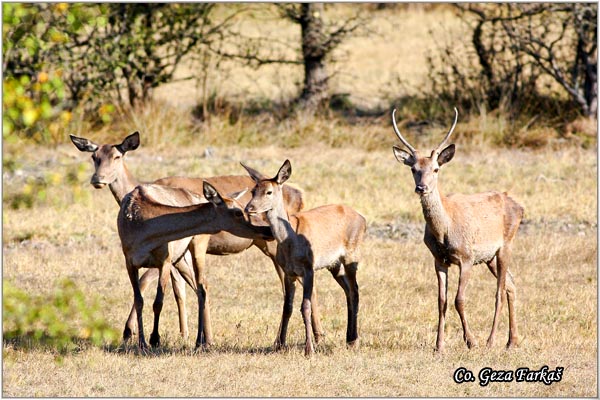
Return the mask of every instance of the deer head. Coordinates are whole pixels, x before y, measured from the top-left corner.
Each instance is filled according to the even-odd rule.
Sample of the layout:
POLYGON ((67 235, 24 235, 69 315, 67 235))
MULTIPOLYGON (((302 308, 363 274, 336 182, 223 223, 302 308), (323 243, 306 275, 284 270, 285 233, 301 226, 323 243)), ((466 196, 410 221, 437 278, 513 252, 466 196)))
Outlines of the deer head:
POLYGON ((125 138, 121 144, 113 145, 108 144, 98 145, 88 139, 70 135, 71 140, 78 149, 83 152, 91 152, 95 170, 91 178, 90 183, 96 188, 101 188, 112 183, 122 174, 125 167, 123 161, 123 157, 127 151, 135 150, 139 146, 140 142, 139 132, 136 131, 125 138))
POLYGON ((395 108, 392 113, 392 120, 394 131, 400 140, 408 150, 408 152, 396 145, 393 146, 394 155, 399 162, 411 167, 411 171, 415 182, 415 192, 420 195, 423 196, 437 190, 437 184, 438 174, 440 167, 451 160, 455 153, 455 145, 451 144, 444 148, 457 123, 458 111, 454 107, 455 115, 454 123, 442 141, 435 149, 431 151, 430 156, 421 156, 418 150, 414 149, 402 136, 397 126, 395 116, 395 108))
POLYGON ((292 170, 290 161, 286 160, 280 168, 276 176, 272 178, 268 178, 259 172, 241 163, 241 165, 245 168, 256 184, 252 191, 253 196, 251 200, 246 206, 245 210, 251 215, 261 213, 267 212, 274 208, 277 204, 283 204, 283 198, 282 187, 283 183, 287 181, 291 175, 292 170))

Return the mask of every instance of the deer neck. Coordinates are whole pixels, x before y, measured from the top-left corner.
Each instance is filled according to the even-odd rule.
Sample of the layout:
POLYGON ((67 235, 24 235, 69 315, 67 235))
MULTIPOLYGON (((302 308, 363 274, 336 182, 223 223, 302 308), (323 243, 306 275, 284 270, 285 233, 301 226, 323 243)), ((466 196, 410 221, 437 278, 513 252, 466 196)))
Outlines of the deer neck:
POLYGON ((267 211, 266 216, 274 236, 277 242, 281 243, 285 241, 296 237, 296 233, 289 221, 287 213, 284 208, 283 199, 280 201, 275 202, 274 206, 271 210, 267 211))
POLYGON ((437 189, 428 194, 421 196, 421 203, 424 217, 428 228, 438 241, 443 241, 445 236, 447 236, 450 226, 451 220, 444 205, 444 201, 445 197, 440 193, 439 189, 437 189))
POLYGON ((123 166, 123 171, 119 174, 113 182, 109 184, 109 188, 115 199, 119 205, 120 205, 124 197, 136 187, 140 184, 133 176, 128 169, 124 163, 123 166))
POLYGON ((124 217, 132 223, 141 222, 145 225, 143 229, 137 229, 134 240, 139 243, 145 243, 145 246, 152 248, 160 244, 201 234, 210 234, 217 233, 224 226, 217 226, 220 222, 216 216, 210 204, 202 204, 183 207, 173 207, 158 205, 147 205, 142 208, 135 202, 129 202, 126 207, 124 217))

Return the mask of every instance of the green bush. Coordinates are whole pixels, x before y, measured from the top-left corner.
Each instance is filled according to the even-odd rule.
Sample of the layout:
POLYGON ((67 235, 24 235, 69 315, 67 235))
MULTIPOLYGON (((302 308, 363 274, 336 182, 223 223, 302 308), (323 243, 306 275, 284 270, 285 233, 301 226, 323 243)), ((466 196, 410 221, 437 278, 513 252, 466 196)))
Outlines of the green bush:
POLYGON ((100 309, 97 301, 93 301, 91 305, 86 302, 86 294, 78 288, 72 280, 64 279, 51 296, 31 295, 16 287, 9 281, 3 281, 3 330, 4 340, 11 340, 55 348, 61 352, 73 350, 86 341, 96 346, 113 343, 118 337, 117 332, 111 328, 104 319, 100 317, 100 309))

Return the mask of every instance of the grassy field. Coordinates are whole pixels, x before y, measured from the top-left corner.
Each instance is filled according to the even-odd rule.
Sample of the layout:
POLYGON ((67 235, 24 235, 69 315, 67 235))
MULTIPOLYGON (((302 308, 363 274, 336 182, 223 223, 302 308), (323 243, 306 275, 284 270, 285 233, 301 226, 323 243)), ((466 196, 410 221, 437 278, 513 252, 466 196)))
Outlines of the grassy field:
MULTIPOLYGON (((245 173, 239 161, 272 175, 287 157, 292 161, 293 173, 290 182, 304 189, 306 209, 329 203, 345 203, 365 215, 369 225, 358 273, 361 300, 359 318, 360 350, 345 349, 346 307, 342 290, 325 270, 315 275, 326 338, 311 360, 303 356, 303 331, 298 293, 288 335, 289 351, 272 351, 282 305, 281 288, 270 261, 256 248, 228 257, 208 256, 208 279, 215 344, 208 352, 193 351, 198 307, 195 296, 188 287, 187 304, 192 340, 179 338, 176 306, 169 288, 161 320, 162 347, 145 354, 120 343, 103 346, 83 345, 76 351, 62 354, 55 349, 14 341, 3 342, 3 396, 10 397, 239 397, 357 397, 361 396, 460 397, 597 397, 597 144, 588 149, 556 140, 537 150, 495 147, 494 135, 503 127, 502 115, 484 115, 474 121, 458 121, 456 157, 440 172, 441 191, 471 193, 493 189, 508 191, 526 207, 525 217, 514 244, 514 264, 511 268, 518 288, 517 311, 521 347, 508 351, 503 347, 508 337, 507 309, 503 310, 495 347, 484 347, 493 318, 495 281, 484 265, 475 268, 467 293, 466 313, 480 346, 469 351, 462 339, 462 326, 453 305, 459 269, 450 269, 445 355, 434 354, 437 319, 437 287, 432 257, 422 242, 424 222, 410 171, 394 159, 390 146, 396 142, 388 117, 350 124, 334 119, 297 119, 280 123, 240 120, 232 125, 226 116, 215 116, 208 127, 191 124, 188 107, 196 104, 200 93, 195 87, 179 82, 156 91, 160 102, 108 129, 72 132, 99 142, 119 140, 132 131, 140 129, 143 146, 126 156, 132 174, 145 182, 169 175, 208 176, 245 173), (522 367, 536 370, 564 368, 561 381, 550 384, 518 382, 479 385, 479 381, 457 384, 452 377, 461 366, 477 374, 484 368, 513 371, 522 367)), ((3 151, 3 278, 32 295, 53 293, 61 279, 69 278, 100 304, 101 316, 120 333, 133 301, 116 228, 117 206, 108 189, 96 190, 88 183, 93 170, 89 155, 78 152, 69 142, 54 149, 5 143, 3 151)), ((437 35, 457 31, 457 22, 446 7, 427 13, 418 8, 401 8, 374 16, 379 37, 351 39, 338 51, 348 59, 332 82, 333 92, 351 92, 355 103, 370 107, 400 95, 415 93, 425 80, 424 59, 433 46, 428 30, 437 35), (388 84, 400 77, 410 85, 388 84)), ((227 97, 287 98, 295 93, 299 70, 272 67, 255 71, 227 66, 212 76, 219 95, 227 97)), ((422 135, 403 130, 420 147, 434 147, 445 128, 436 125, 422 135)), ((145 293, 145 331, 151 330, 153 291, 145 293)), ((264 29, 278 28, 265 20, 264 29)))
MULTIPOLYGON (((53 351, 4 343, 3 392, 5 396, 494 396, 597 396, 596 153, 590 150, 528 151, 489 149, 484 152, 459 150, 440 178, 446 190, 472 192, 494 188, 508 190, 524 203, 527 215, 515 242, 515 264, 512 269, 518 286, 518 321, 523 344, 513 352, 504 350, 508 327, 505 309, 496 346, 489 351, 483 346, 468 351, 463 342, 460 322, 452 304, 448 307, 447 353, 441 357, 433 352, 437 319, 436 285, 432 259, 422 242, 422 216, 409 171, 394 160, 392 153, 351 149, 216 148, 213 158, 202 158, 202 145, 166 152, 143 147, 127 156, 133 174, 148 180, 184 172, 190 176, 241 173, 240 159, 266 172, 275 172, 283 159, 289 157, 295 170, 290 181, 304 188, 307 207, 338 202, 349 204, 365 215, 370 225, 358 277, 361 290, 360 333, 362 346, 357 353, 344 348, 345 310, 342 291, 325 271, 316 276, 326 338, 311 361, 303 357, 302 320, 296 311, 290 325, 290 351, 280 353, 271 352, 282 304, 279 283, 268 260, 256 249, 228 257, 209 256, 209 280, 216 346, 210 352, 193 354, 193 343, 179 340, 175 306, 169 291, 161 327, 165 347, 143 356, 132 347, 88 347, 64 357, 53 351), (514 370, 520 367, 537 369, 564 367, 563 381, 547 386, 541 383, 492 383, 482 388, 476 383, 454 384, 453 372, 462 366, 476 373, 483 368, 514 370)), ((23 155, 23 163, 33 171, 71 169, 83 164, 79 189, 90 194, 71 204, 74 189, 57 188, 47 192, 55 201, 30 209, 3 208, 3 276, 30 293, 51 293, 57 280, 69 276, 93 298, 99 298, 104 319, 120 331, 132 301, 115 225, 117 207, 108 190, 96 191, 86 182, 92 171, 91 163, 72 146, 63 145, 54 152, 43 150, 23 155)), ((483 345, 491 326, 495 282, 485 267, 478 267, 470 283, 466 308, 479 343, 483 345)), ((195 335, 196 298, 188 291, 191 331, 195 335)), ((145 321, 150 324, 152 293, 146 293, 145 321)), ((457 268, 450 272, 450 297, 456 292, 457 268)))

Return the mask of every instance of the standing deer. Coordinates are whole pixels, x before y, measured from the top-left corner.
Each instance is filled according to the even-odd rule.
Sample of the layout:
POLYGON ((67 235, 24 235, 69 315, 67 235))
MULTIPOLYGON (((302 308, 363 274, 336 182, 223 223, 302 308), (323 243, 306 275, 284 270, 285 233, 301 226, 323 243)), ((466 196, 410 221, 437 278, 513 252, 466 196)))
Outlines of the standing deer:
MULTIPOLYGON (((138 186, 123 199, 117 221, 118 230, 129 276, 134 294, 134 305, 137 317, 139 347, 143 349, 147 347, 144 336, 142 315, 143 299, 139 285, 138 272, 140 268, 159 268, 159 281, 155 304, 155 328, 156 332, 165 290, 168 283, 171 265, 177 261, 176 255, 182 254, 188 246, 188 241, 195 235, 215 234, 223 230, 242 237, 265 240, 271 238, 271 231, 269 227, 252 225, 243 210, 243 206, 235 200, 239 195, 230 198, 220 195, 213 186, 204 182, 204 197, 212 204, 201 204, 176 207, 164 205, 164 197, 171 197, 170 202, 179 202, 178 198, 182 195, 188 195, 184 189, 148 184, 138 186)), ((197 288, 198 304, 198 333, 196 347, 201 346, 204 326, 203 311, 205 304, 205 291, 199 284, 197 288)), ((193 281, 200 282, 202 272, 194 264, 194 277, 186 277, 186 271, 180 271, 188 283, 193 281)))
POLYGON ((447 272, 450 265, 455 263, 460 269, 459 281, 455 305, 461 320, 466 344, 470 348, 477 344, 470 329, 464 312, 465 292, 473 265, 486 263, 490 271, 497 279, 497 285, 494 317, 491 332, 487 342, 488 347, 492 347, 506 291, 508 301, 509 323, 509 336, 507 347, 516 346, 518 337, 515 312, 516 288, 509 266, 511 262, 511 246, 523 216, 524 208, 507 194, 494 191, 469 195, 460 194, 442 195, 438 187, 438 175, 440 167, 449 162, 455 154, 455 144, 445 146, 457 123, 458 113, 455 107, 455 117, 453 125, 439 145, 427 156, 414 149, 402 136, 396 124, 395 108, 392 113, 393 128, 397 136, 409 152, 404 151, 400 146, 393 145, 394 155, 398 161, 410 167, 415 183, 415 192, 419 195, 426 224, 424 238, 424 242, 434 257, 438 284, 438 300, 439 316, 436 346, 437 351, 442 352, 444 348, 444 329, 447 304, 447 272))
MULTIPOLYGON (((185 308, 185 281, 178 271, 186 270, 186 276, 194 277, 192 262, 200 272, 200 282, 190 282, 195 291, 200 286, 207 296, 207 287, 205 273, 205 254, 218 255, 226 255, 239 253, 253 246, 257 247, 272 260, 282 285, 282 290, 285 290, 283 270, 275 262, 276 246, 275 241, 254 240, 238 237, 224 231, 206 238, 200 235, 193 238, 183 256, 175 254, 176 268, 172 268, 173 288, 179 311, 180 330, 183 337, 188 336, 187 315, 185 308)), ((139 133, 135 132, 125 138, 122 143, 113 145, 109 144, 99 145, 86 138, 70 136, 73 143, 81 152, 91 152, 95 170, 90 183, 96 188, 108 187, 119 205, 125 195, 132 191, 139 183, 129 171, 124 160, 125 153, 137 149, 140 143, 139 133)), ((235 192, 253 186, 254 181, 247 176, 222 176, 205 179, 223 193, 235 192)), ((160 179, 153 183, 186 189, 190 192, 203 195, 203 178, 168 177, 160 179)), ((300 211, 303 207, 302 191, 285 184, 283 190, 286 212, 293 213, 300 211)), ((324 336, 319 317, 316 290, 312 302, 313 326, 317 342, 324 336)), ((136 311, 133 305, 122 334, 127 341, 136 331, 136 311)), ((212 340, 212 333, 207 297, 204 312, 204 332, 202 343, 210 344, 212 340)), ((140 282, 140 290, 144 291, 147 286, 158 279, 158 268, 150 268, 142 276, 140 282)), ((159 337, 157 329, 151 335, 150 344, 159 345, 159 337)), ((185 204, 166 203, 166 205, 189 205, 199 201, 184 198, 185 204)), ((249 200, 251 196, 248 192, 239 199, 244 206, 249 200)), ((181 249, 181 244, 174 248, 181 249)), ((168 197, 164 201, 169 202, 168 197)), ((153 307, 158 309, 159 305, 153 307)))
MULTIPOLYGON (((107 186, 120 206, 125 195, 132 191, 139 183, 130 172, 125 164, 124 157, 127 152, 137 149, 140 143, 139 132, 136 131, 125 138, 122 143, 113 145, 109 144, 99 145, 88 139, 70 135, 71 142, 82 152, 91 152, 95 170, 90 182, 97 190, 107 186)), ((186 250, 185 255, 177 261, 177 268, 171 268, 172 283, 178 310, 180 332, 183 338, 187 338, 188 332, 187 315, 185 301, 186 297, 185 286, 185 281, 178 270, 188 269, 187 276, 193 276, 191 256, 190 252, 186 250)), ((124 328, 123 335, 124 340, 128 340, 137 331, 134 321, 136 320, 135 307, 133 307, 124 328)), ((142 291, 150 284, 158 279, 158 269, 149 269, 142 277, 140 281, 140 287, 142 291)), ((151 336, 151 345, 159 345, 153 338, 157 337, 158 332, 154 332, 151 336)))
POLYGON ((285 296, 278 340, 275 348, 285 347, 288 322, 292 313, 296 277, 303 277, 303 299, 301 309, 306 331, 305 355, 310 357, 314 352, 311 331, 311 299, 313 292, 314 271, 327 268, 346 294, 348 317, 346 340, 348 346, 357 347, 359 342, 357 320, 359 305, 359 292, 356 276, 358 265, 358 249, 366 230, 366 219, 351 208, 344 205, 327 205, 290 215, 286 213, 283 201, 282 185, 291 177, 291 164, 287 159, 274 178, 268 178, 254 169, 242 164, 255 182, 250 202, 245 207, 249 215, 265 213, 277 243, 276 259, 285 272, 285 296))

